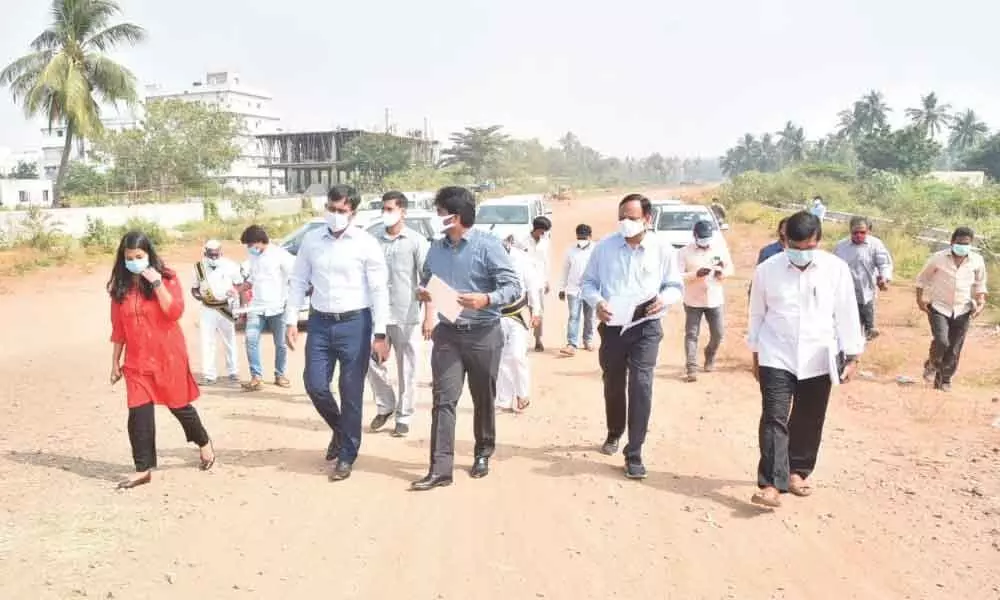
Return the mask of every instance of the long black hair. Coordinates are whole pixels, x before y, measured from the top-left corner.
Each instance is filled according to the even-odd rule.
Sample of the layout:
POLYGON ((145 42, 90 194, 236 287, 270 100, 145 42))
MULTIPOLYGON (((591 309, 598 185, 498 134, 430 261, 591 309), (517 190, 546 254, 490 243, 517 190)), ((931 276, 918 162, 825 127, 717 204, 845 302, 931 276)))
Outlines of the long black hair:
POLYGON ((123 302, 127 294, 137 283, 141 294, 147 299, 152 299, 154 294, 153 286, 143 277, 132 274, 125 266, 125 250, 141 249, 145 252, 149 260, 149 266, 159 272, 164 279, 171 279, 175 277, 174 272, 167 268, 156 252, 152 242, 147 235, 140 231, 129 231, 122 238, 117 250, 110 278, 107 284, 107 289, 113 300, 119 303, 123 302))

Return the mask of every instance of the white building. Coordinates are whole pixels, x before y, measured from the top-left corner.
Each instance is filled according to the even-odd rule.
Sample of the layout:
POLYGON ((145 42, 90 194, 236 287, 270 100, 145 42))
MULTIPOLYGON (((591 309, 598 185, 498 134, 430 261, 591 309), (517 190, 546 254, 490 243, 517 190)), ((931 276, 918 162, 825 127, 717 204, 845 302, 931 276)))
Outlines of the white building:
POLYGON ((217 106, 242 118, 246 133, 239 138, 242 154, 231 166, 227 173, 217 174, 218 181, 227 187, 240 191, 276 194, 285 191, 281 176, 270 176, 268 170, 259 168, 266 161, 261 142, 255 136, 277 131, 280 119, 272 109, 273 98, 267 93, 244 85, 239 74, 225 71, 207 73, 204 82, 198 81, 192 83, 190 87, 179 91, 166 91, 157 85, 147 86, 146 100, 178 99, 217 106))
POLYGON ((52 202, 53 184, 52 180, 43 179, 0 179, 0 208, 17 209, 35 205, 50 207, 52 202))
MULTIPOLYGON (((204 81, 195 81, 189 87, 179 90, 167 90, 156 84, 146 86, 145 101, 175 99, 217 106, 242 118, 245 129, 238 142, 243 152, 226 173, 216 174, 217 181, 233 190, 269 194, 283 193, 284 185, 281 176, 270 176, 268 170, 259 168, 265 161, 264 151, 256 135, 275 132, 280 119, 272 110, 272 96, 244 85, 237 73, 221 71, 207 73, 204 81)), ((41 170, 43 176, 55 179, 64 146, 64 128, 54 127, 51 132, 47 127, 42 129, 43 139, 41 170)), ((124 107, 116 115, 101 119, 105 129, 119 131, 140 126, 143 112, 141 105, 133 110, 124 107)), ((90 141, 78 138, 74 140, 69 161, 92 162, 90 141)))

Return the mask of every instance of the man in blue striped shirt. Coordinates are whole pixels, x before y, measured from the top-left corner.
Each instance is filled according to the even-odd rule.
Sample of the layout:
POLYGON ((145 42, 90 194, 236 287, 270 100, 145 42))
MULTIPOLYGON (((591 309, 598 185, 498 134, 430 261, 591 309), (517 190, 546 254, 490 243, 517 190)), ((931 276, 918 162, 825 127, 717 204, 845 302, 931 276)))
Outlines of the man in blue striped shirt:
POLYGON ((489 460, 495 447, 495 408, 496 386, 504 338, 500 323, 502 308, 520 299, 524 292, 512 262, 501 241, 490 233, 472 229, 475 222, 476 205, 473 193, 462 187, 444 187, 434 197, 441 228, 445 235, 432 243, 423 266, 418 297, 425 302, 437 302, 425 288, 434 275, 458 293, 458 302, 463 309, 452 323, 439 311, 440 321, 433 330, 431 360, 433 387, 431 461, 428 475, 412 484, 414 490, 427 490, 451 484, 454 463, 456 408, 467 375, 474 408, 474 462, 470 474, 473 478, 484 478, 489 472, 489 460))
POLYGON ((663 333, 660 320, 669 306, 681 301, 683 293, 682 275, 678 266, 676 252, 670 244, 660 241, 649 230, 652 220, 652 207, 648 198, 639 194, 629 194, 619 204, 619 231, 601 240, 594 249, 581 282, 582 299, 596 309, 601 337, 599 360, 603 375, 605 405, 608 434, 601 451, 610 456, 617 452, 620 438, 628 427, 628 442, 624 450, 626 476, 636 480, 647 476, 641 454, 650 416, 654 370, 663 333), (634 314, 617 314, 631 310, 634 314))

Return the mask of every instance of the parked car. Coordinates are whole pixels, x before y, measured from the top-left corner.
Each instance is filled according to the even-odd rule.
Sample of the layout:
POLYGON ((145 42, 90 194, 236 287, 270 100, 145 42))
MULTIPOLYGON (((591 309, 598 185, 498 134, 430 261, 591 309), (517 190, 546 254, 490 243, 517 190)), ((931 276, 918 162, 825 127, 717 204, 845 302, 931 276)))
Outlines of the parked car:
POLYGON ((728 225, 719 223, 713 211, 707 206, 683 203, 675 200, 653 202, 653 229, 657 236, 668 241, 674 248, 682 248, 692 241, 692 231, 695 224, 699 221, 707 221, 711 223, 714 232, 719 232, 722 243, 726 243, 721 234, 729 229, 728 225))
POLYGON ((530 232, 533 220, 540 216, 550 216, 552 212, 545 202, 545 196, 540 194, 508 196, 487 200, 478 206, 474 228, 489 232, 502 239, 512 234, 516 236, 522 236, 530 232))
MULTIPOLYGON (((354 219, 355 224, 362 227, 366 227, 371 224, 377 222, 381 215, 382 207, 381 195, 365 195, 362 200, 354 219)), ((410 210, 431 210, 434 196, 434 192, 424 191, 404 191, 403 193, 407 198, 410 210)))

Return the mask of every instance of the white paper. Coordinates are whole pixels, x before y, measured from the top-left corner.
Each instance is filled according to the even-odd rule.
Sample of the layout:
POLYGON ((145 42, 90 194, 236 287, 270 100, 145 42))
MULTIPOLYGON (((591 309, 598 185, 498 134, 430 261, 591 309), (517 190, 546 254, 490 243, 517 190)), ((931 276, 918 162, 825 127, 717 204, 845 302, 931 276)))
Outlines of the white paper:
POLYGON ((429 292, 435 310, 450 323, 455 323, 463 308, 458 302, 459 293, 452 288, 435 275, 432 275, 425 289, 429 292))
POLYGON ((608 323, 609 326, 618 326, 622 327, 622 333, 635 326, 650 320, 654 320, 662 317, 662 312, 653 315, 645 316, 633 321, 632 319, 636 309, 638 306, 655 298, 655 294, 645 297, 625 296, 623 297, 619 296, 609 302, 611 313, 611 319, 608 323))
POLYGON ((828 359, 829 375, 832 385, 836 386, 841 383, 840 378, 841 373, 838 364, 837 358, 839 351, 837 344, 831 344, 828 349, 828 359))

